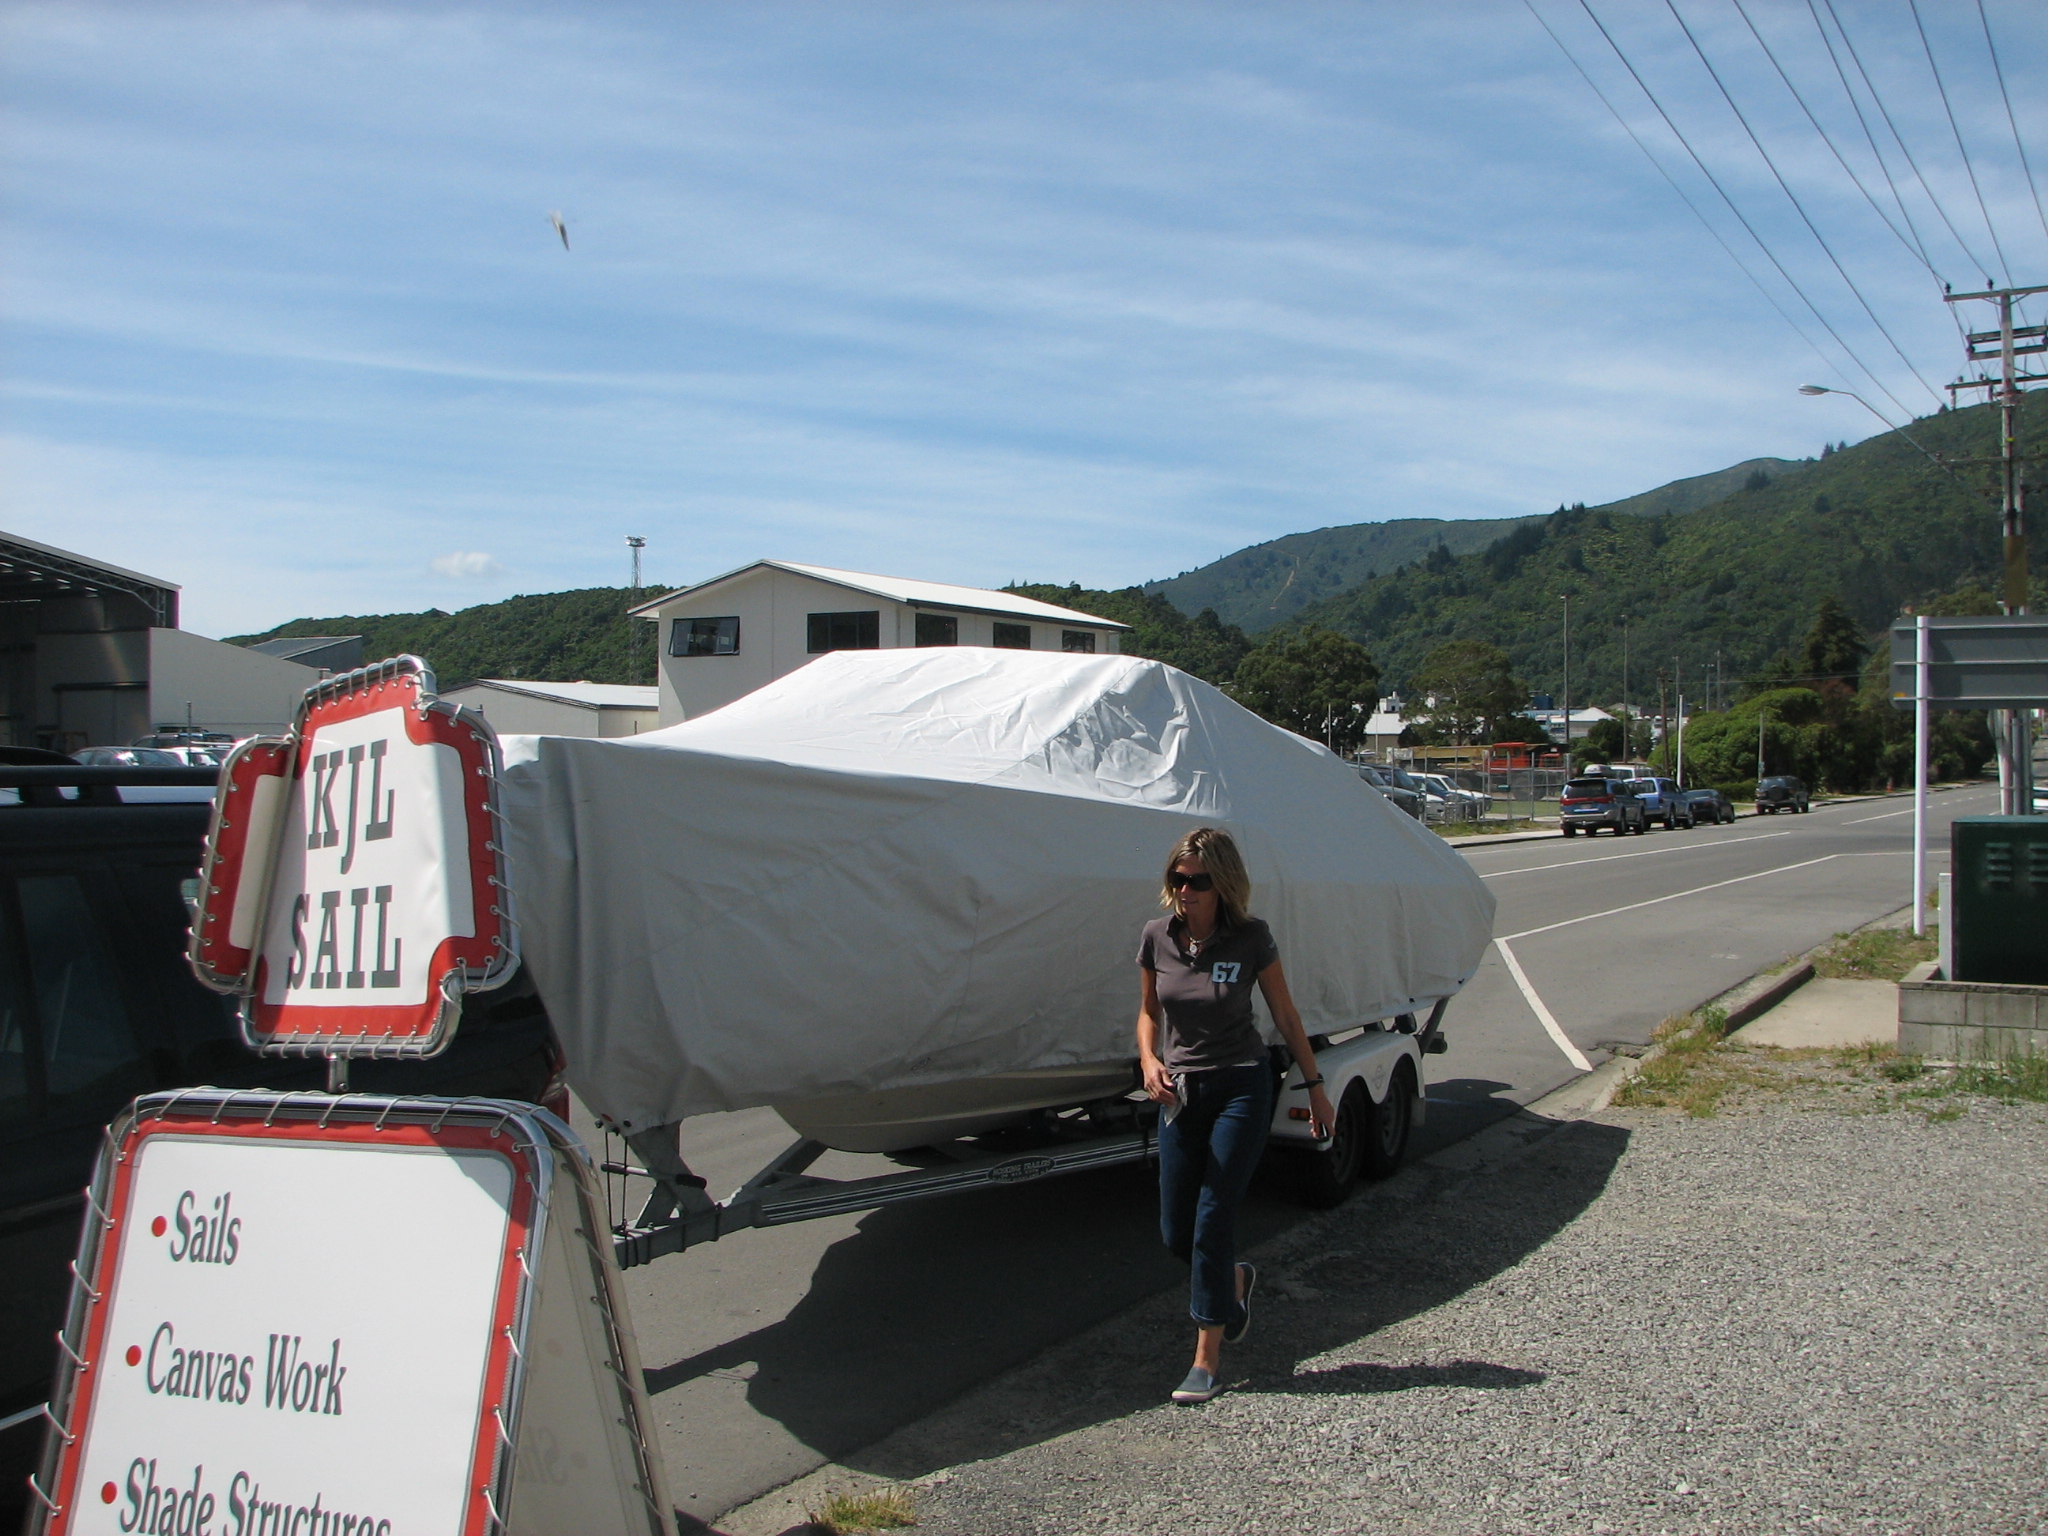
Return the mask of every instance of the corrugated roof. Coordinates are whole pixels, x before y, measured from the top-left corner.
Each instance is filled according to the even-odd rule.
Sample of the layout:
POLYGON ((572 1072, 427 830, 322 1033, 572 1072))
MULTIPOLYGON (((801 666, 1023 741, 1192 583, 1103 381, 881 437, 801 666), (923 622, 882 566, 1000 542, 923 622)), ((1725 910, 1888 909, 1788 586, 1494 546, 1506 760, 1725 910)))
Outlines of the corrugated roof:
MULTIPOLYGON (((466 687, 485 687, 593 708, 620 708, 654 710, 658 708, 658 687, 651 685, 615 685, 586 682, 550 682, 527 680, 480 679, 466 687)), ((460 693, 463 689, 453 689, 450 693, 460 693)))
POLYGON ((631 610, 634 615, 648 614, 675 599, 701 593, 741 575, 767 566, 916 606, 956 609, 1126 632, 1131 627, 1120 622, 998 591, 777 560, 761 560, 686 588, 676 590, 631 610))

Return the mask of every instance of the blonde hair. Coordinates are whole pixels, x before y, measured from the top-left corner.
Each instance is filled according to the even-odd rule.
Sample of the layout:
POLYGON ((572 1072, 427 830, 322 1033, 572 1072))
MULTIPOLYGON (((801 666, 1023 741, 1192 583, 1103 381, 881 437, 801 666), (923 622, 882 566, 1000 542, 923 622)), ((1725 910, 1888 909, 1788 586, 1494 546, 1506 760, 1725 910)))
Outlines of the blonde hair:
POLYGON ((1176 905, 1176 893, 1169 878, 1180 861, 1199 860, 1211 877, 1218 900, 1221 925, 1235 927, 1248 922, 1251 882, 1236 843, 1226 830, 1205 826, 1188 833, 1177 842, 1167 860, 1162 879, 1161 906, 1170 910, 1176 905))

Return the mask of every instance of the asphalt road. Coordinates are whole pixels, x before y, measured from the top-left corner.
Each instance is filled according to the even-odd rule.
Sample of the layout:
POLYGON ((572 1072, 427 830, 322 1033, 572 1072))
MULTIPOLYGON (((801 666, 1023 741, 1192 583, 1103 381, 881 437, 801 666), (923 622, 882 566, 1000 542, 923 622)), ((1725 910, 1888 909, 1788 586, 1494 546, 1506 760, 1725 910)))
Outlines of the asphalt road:
MULTIPOLYGON (((628 1273, 634 1320, 677 1506, 701 1521, 867 1444, 973 1386, 1159 1290, 1183 1283, 1183 1271, 1158 1248, 1153 1179, 1138 1166, 739 1235, 628 1273)), ((1495 947, 1445 1018, 1451 1053, 1431 1060, 1430 1116, 1417 1141, 1422 1152, 1461 1138, 1606 1059, 1608 1043, 1642 1043, 1666 1015, 1687 1011, 1770 963, 1908 904, 1911 801, 1894 797, 1672 833, 1474 846, 1467 857, 1499 897, 1495 947)), ((770 1110, 693 1120, 684 1127, 684 1156, 719 1195, 736 1187, 794 1138, 770 1110)), ((1303 1215, 1281 1169, 1256 1182, 1245 1217, 1248 1243, 1276 1234, 1303 1215)), ((1972 787, 1935 796, 1932 847, 1944 850, 1951 816, 1996 812, 1996 788, 1972 787)), ((813 1172, 845 1176, 886 1170, 885 1160, 831 1154, 813 1172)))

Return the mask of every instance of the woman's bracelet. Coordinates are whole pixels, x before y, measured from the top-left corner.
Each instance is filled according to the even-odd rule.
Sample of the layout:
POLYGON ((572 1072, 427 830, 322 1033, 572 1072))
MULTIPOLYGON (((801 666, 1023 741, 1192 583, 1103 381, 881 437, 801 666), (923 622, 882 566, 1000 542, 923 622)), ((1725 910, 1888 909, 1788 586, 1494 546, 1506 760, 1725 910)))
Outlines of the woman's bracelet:
POLYGON ((1296 1091, 1311 1089, 1325 1085, 1325 1077, 1319 1076, 1312 1080, 1306 1080, 1295 1086, 1296 1091))

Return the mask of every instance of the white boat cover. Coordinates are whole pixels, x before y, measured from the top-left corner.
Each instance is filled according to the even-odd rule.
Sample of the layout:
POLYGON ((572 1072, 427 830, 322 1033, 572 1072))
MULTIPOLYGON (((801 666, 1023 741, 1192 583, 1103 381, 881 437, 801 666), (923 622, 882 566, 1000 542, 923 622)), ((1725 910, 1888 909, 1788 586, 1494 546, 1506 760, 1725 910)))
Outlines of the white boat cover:
POLYGON ((1180 834, 1210 823, 1237 837, 1309 1032, 1329 1032, 1421 1008, 1463 986, 1489 943, 1494 899, 1456 851, 1386 801, 1326 748, 1264 722, 1206 683, 1153 660, 960 647, 836 652, 695 721, 626 739, 507 736, 505 806, 522 951, 554 1020, 577 1092, 601 1115, 633 1128, 707 1112, 1132 1057, 1140 926, 1155 915, 1165 857, 1180 834))

